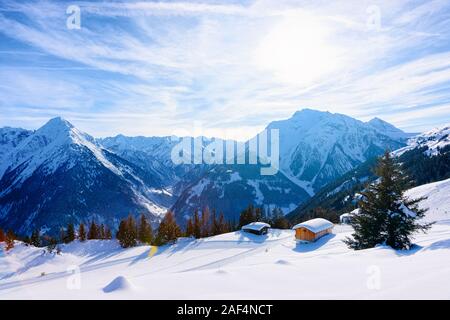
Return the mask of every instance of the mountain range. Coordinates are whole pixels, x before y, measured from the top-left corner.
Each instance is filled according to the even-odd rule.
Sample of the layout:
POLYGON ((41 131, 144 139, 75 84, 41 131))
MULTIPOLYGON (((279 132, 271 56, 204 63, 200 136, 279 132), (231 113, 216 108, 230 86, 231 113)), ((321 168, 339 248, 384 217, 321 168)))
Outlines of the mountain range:
MULTIPOLYGON (((266 129, 279 129, 280 169, 275 175, 260 175, 261 165, 189 164, 173 164, 170 153, 177 142, 173 137, 128 137, 121 135, 109 138, 97 139, 79 130, 63 118, 54 118, 36 131, 8 127, 0 129, 0 225, 6 229, 10 228, 19 233, 28 233, 38 227, 49 233, 56 233, 60 227, 70 222, 78 223, 93 220, 117 227, 119 220, 130 213, 134 215, 145 214, 156 226, 167 210, 172 209, 181 225, 196 210, 205 207, 224 213, 229 220, 235 220, 242 209, 251 204, 268 208, 279 207, 286 213, 290 212, 313 196, 326 185, 361 164, 379 155, 386 149, 395 150, 406 146, 406 141, 410 135, 377 118, 365 123, 344 115, 305 109, 294 114, 291 118, 270 123, 266 129)), ((214 139, 201 138, 203 148, 214 139)))

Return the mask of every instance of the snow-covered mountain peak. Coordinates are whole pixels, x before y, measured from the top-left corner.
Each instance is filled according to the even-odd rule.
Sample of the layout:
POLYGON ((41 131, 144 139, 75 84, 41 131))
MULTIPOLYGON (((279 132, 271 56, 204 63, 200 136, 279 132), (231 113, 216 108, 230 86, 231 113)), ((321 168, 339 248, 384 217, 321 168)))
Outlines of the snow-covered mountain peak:
POLYGON ((95 139, 89 135, 79 130, 72 124, 68 121, 60 117, 57 117, 50 120, 44 125, 36 131, 36 135, 45 138, 49 143, 56 142, 60 144, 66 143, 74 143, 80 145, 90 144, 94 143, 95 139))
POLYGON ((397 128, 391 124, 377 117, 375 117, 366 123, 369 125, 381 133, 382 133, 392 138, 397 139, 407 139, 407 138, 412 136, 414 134, 408 133, 407 133, 397 128))
POLYGON ((438 154, 439 150, 450 145, 450 124, 448 124, 440 128, 435 128, 431 130, 421 134, 415 136, 409 139, 406 147, 400 149, 395 151, 394 154, 399 156, 405 152, 413 149, 420 148, 426 148, 425 152, 429 155, 433 155, 438 154))
POLYGON ((59 117, 52 119, 25 139, 5 157, 3 164, 0 164, 0 178, 5 172, 10 172, 20 167, 21 174, 16 177, 15 181, 20 182, 32 175, 34 171, 40 168, 46 168, 47 173, 52 173, 63 164, 71 167, 78 162, 77 150, 89 150, 95 157, 99 161, 112 170, 115 167, 106 159, 101 150, 96 144, 94 138, 76 128, 69 122, 59 117))
POLYGON ((311 186, 316 190, 369 158, 380 154, 386 149, 395 149, 404 146, 405 139, 399 136, 400 130, 392 126, 390 132, 395 130, 395 134, 391 135, 376 128, 372 125, 342 114, 306 109, 297 112, 289 119, 271 122, 266 129, 279 129, 280 167, 284 174, 301 186, 311 186))

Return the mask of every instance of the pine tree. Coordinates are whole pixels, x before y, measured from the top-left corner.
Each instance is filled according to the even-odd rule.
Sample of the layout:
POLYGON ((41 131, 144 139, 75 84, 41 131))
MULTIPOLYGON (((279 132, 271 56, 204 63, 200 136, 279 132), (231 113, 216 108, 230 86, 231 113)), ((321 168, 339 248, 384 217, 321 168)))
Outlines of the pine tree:
POLYGON ((58 244, 56 239, 52 237, 51 236, 48 240, 47 251, 51 254, 56 249, 57 245, 58 244))
POLYGON ((213 218, 212 235, 217 235, 222 234, 228 232, 228 225, 225 220, 224 216, 225 215, 221 212, 218 218, 217 217, 215 211, 213 214, 213 218))
POLYGON ((104 224, 101 224, 98 231, 99 235, 99 239, 104 240, 105 238, 105 228, 104 224))
POLYGON ((263 216, 262 211, 262 209, 258 207, 256 208, 255 209, 255 221, 262 221, 263 216))
POLYGON ((129 247, 136 246, 137 242, 137 226, 135 221, 132 215, 131 214, 128 216, 127 223, 127 227, 126 240, 129 245, 129 247))
POLYGON ((147 220, 143 214, 142 213, 140 220, 138 235, 138 238, 141 243, 143 243, 150 244, 152 241, 152 236, 153 238, 151 225, 147 222, 147 220))
POLYGON ((80 223, 78 233, 78 239, 82 242, 84 242, 86 239, 86 234, 85 227, 84 223, 80 223))
POLYGON ((199 215, 197 209, 194 213, 193 218, 193 236, 198 239, 199 238, 201 238, 201 223, 199 215))
POLYGON ((269 224, 270 224, 272 228, 281 229, 288 229, 289 227, 289 223, 287 219, 285 217, 282 210, 279 208, 275 207, 272 211, 272 215, 271 215, 269 224))
POLYGON ((175 220, 173 213, 169 210, 161 222, 159 227, 158 232, 156 239, 156 241, 157 245, 161 245, 175 241, 177 238, 181 236, 181 231, 175 220))
POLYGON ((117 231, 116 237, 121 245, 122 247, 126 248, 136 246, 137 242, 137 227, 134 219, 132 215, 130 214, 127 219, 122 220, 120 223, 118 233, 117 231))
POLYGON ((41 245, 41 240, 40 231, 41 230, 37 229, 32 232, 32 234, 30 240, 31 245, 32 245, 36 247, 40 247, 41 245))
POLYGON ((227 223, 226 224, 225 218, 223 212, 221 212, 219 216, 218 227, 218 234, 221 234, 229 232, 230 230, 227 223))
POLYGON ((193 237, 194 235, 194 226, 191 218, 189 218, 187 222, 185 236, 188 237, 193 237))
POLYGON ((112 235, 111 230, 107 225, 105 228, 105 239, 108 240, 112 239, 112 235))
POLYGON ((60 229, 60 233, 59 240, 60 238, 60 243, 66 243, 66 235, 65 231, 63 227, 61 227, 60 229))
POLYGON ((375 172, 379 179, 374 183, 368 186, 367 190, 362 193, 363 197, 359 204, 359 212, 353 215, 351 223, 354 229, 353 238, 347 238, 345 241, 350 248, 357 249, 361 249, 370 248, 383 243, 390 246, 395 249, 409 249, 411 246, 411 235, 417 231, 425 231, 431 227, 431 224, 421 224, 417 221, 424 216, 425 210, 418 209, 418 204, 424 198, 409 200, 403 195, 404 191, 409 185, 409 179, 401 170, 401 168, 391 156, 389 152, 385 152, 384 156, 379 159, 375 172))
POLYGON ((8 251, 13 248, 14 248, 14 242, 16 238, 15 235, 12 230, 9 230, 6 235, 5 241, 6 245, 5 250, 8 251))
POLYGON ((67 229, 66 239, 65 243, 69 243, 75 240, 75 228, 73 223, 69 223, 67 229))
POLYGON ((93 221, 92 220, 88 233, 87 238, 90 240, 94 239, 98 239, 99 237, 99 230, 97 224, 93 221))
POLYGON ((210 212, 208 207, 205 207, 202 212, 201 223, 201 237, 208 237, 210 234, 211 227, 210 225, 211 219, 210 212))
POLYGON ((125 220, 121 220, 119 226, 116 236, 117 240, 118 240, 122 247, 126 247, 126 241, 125 237, 127 226, 126 222, 125 220))
POLYGON ((251 205, 248 206, 248 207, 241 212, 239 219, 239 228, 252 222, 255 222, 256 220, 255 211, 253 206, 251 205))
POLYGON ((3 230, 1 228, 0 231, 0 243, 5 241, 6 239, 6 237, 3 230))
POLYGON ((23 239, 23 241, 26 245, 27 246, 31 245, 31 240, 29 236, 25 236, 23 239))

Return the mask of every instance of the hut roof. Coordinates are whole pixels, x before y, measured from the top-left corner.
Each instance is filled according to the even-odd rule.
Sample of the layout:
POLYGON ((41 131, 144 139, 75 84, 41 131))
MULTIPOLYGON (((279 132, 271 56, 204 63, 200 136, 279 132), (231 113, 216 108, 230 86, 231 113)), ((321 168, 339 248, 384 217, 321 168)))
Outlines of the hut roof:
POLYGON ((315 218, 298 224, 293 227, 294 230, 302 227, 307 229, 315 233, 317 233, 325 230, 329 228, 333 227, 333 223, 325 219, 321 218, 315 218))
POLYGON ((248 230, 252 230, 259 231, 263 229, 265 227, 269 228, 272 227, 268 224, 263 222, 253 222, 243 226, 241 229, 243 230, 247 229, 248 230))

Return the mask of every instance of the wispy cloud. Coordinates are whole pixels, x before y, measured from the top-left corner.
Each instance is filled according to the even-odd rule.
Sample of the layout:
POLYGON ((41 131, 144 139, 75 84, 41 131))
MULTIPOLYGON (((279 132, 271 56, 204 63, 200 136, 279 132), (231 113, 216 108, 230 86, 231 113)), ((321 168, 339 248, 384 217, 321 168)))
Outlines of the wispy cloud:
POLYGON ((171 134, 175 129, 192 127, 193 123, 201 122, 212 132, 240 127, 239 134, 251 135, 272 120, 287 117, 297 110, 306 107, 345 113, 365 120, 376 115, 409 130, 416 131, 450 121, 449 103, 450 67, 450 6, 447 1, 437 0, 419 3, 412 1, 371 1, 262 1, 239 2, 95 2, 3 1, 0 6, 0 53, 0 106, 3 110, 0 125, 13 123, 30 127, 48 116, 63 115, 87 131, 97 135, 108 135, 117 133, 154 135, 171 134), (69 4, 80 5, 82 29, 77 30, 66 29, 66 9, 69 4))

